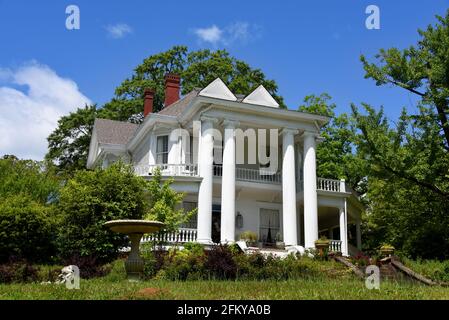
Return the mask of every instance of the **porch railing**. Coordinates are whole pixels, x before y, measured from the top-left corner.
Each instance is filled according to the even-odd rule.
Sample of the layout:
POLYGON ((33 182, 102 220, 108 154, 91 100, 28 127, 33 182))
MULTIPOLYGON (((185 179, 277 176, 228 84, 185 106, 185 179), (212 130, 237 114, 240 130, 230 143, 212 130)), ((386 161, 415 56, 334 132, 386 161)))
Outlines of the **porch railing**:
MULTIPOLYGON (((147 165, 135 166, 135 173, 140 176, 151 176, 155 168, 160 168, 162 176, 174 176, 195 177, 199 177, 198 166, 193 164, 158 164, 156 165, 147 165)), ((264 173, 263 169, 255 169, 236 167, 236 180, 261 183, 278 184, 282 184, 282 172, 277 172, 272 174, 267 171, 264 173)), ((317 190, 321 191, 336 192, 343 192, 350 191, 343 180, 338 180, 321 178, 317 178, 317 190)), ((220 165, 213 165, 213 175, 216 177, 222 177, 223 173, 223 167, 220 165)), ((303 189, 303 181, 298 181, 297 186, 297 192, 301 192, 303 189)))
POLYGON ((318 178, 317 181, 317 188, 318 190, 335 192, 339 192, 341 191, 340 188, 342 182, 343 181, 330 179, 318 178))
POLYGON ((167 232, 161 231, 161 232, 144 236, 142 240, 143 243, 153 241, 157 241, 171 243, 182 243, 193 242, 197 240, 197 229, 189 228, 181 228, 176 231, 172 232, 167 232))
POLYGON ((150 175, 151 176, 155 169, 160 168, 162 176, 185 176, 194 177, 198 175, 197 165, 189 164, 158 164, 156 165, 144 165, 135 167, 135 173, 140 176, 146 176, 150 175))
MULTIPOLYGON (((258 182, 265 183, 280 184, 282 181, 282 176, 280 172, 277 172, 273 174, 266 170, 260 169, 252 169, 248 168, 236 167, 236 180, 243 181, 258 182)), ((223 169, 221 165, 214 165, 214 176, 221 177, 223 173, 223 169)))
POLYGON ((329 248, 330 252, 342 252, 342 241, 340 240, 328 240, 330 241, 330 245, 329 248))

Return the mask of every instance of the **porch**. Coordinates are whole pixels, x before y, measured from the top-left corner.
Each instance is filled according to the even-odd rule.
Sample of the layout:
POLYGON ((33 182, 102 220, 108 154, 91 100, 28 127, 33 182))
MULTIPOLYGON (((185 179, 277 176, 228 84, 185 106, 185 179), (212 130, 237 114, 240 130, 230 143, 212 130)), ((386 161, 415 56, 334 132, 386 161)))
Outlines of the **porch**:
MULTIPOLYGON (((180 228, 176 231, 170 232, 160 232, 155 234, 145 235, 142 240, 142 243, 146 243, 155 241, 160 242, 166 243, 168 245, 182 245, 186 243, 192 242, 196 242, 197 238, 197 229, 191 228, 180 228)), ((340 240, 329 239, 330 243, 330 247, 329 248, 330 252, 341 253, 342 251, 342 241, 340 240)), ((259 242, 259 249, 271 249, 273 246, 267 246, 262 243, 264 242, 259 242)))

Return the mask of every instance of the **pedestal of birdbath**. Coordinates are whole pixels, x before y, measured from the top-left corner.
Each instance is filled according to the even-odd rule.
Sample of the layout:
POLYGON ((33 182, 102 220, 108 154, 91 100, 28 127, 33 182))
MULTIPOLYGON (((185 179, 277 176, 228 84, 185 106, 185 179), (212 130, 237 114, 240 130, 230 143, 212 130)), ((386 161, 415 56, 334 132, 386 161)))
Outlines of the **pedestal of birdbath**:
POLYGON ((131 250, 127 260, 125 263, 125 267, 127 274, 129 280, 139 280, 144 270, 144 262, 140 255, 140 242, 144 234, 154 233, 159 231, 164 225, 162 222, 142 220, 115 220, 104 223, 111 231, 128 235, 131 242, 131 250))

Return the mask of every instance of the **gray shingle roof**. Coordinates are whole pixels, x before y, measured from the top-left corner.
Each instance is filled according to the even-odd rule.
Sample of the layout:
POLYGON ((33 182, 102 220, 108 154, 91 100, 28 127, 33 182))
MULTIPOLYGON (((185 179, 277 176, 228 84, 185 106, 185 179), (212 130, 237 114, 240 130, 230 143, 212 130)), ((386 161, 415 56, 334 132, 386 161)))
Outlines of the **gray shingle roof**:
POLYGON ((186 95, 183 98, 159 111, 159 114, 163 115, 176 116, 176 117, 180 116, 183 112, 189 105, 192 100, 197 96, 201 89, 194 89, 186 95))
POLYGON ((95 121, 95 126, 97 135, 97 139, 99 143, 112 144, 121 144, 125 145, 132 137, 139 125, 135 124, 126 122, 110 120, 106 119, 101 119, 97 118, 95 121))

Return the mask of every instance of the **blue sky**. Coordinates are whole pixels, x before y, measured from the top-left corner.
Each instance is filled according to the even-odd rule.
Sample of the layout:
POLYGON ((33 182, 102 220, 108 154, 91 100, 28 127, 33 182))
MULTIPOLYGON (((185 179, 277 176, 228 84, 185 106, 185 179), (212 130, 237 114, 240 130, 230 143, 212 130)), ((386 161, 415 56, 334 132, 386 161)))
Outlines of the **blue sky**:
MULTIPOLYGON (((351 101, 357 104, 366 102, 375 106, 383 105, 389 117, 396 118, 402 107, 414 108, 414 98, 396 88, 376 87, 373 81, 364 79, 359 57, 361 53, 371 56, 381 48, 395 47, 403 48, 416 42, 418 38, 417 30, 435 22, 435 14, 444 14, 449 7, 449 0, 415 1, 364 1, 360 0, 330 1, 147 1, 140 0, 130 1, 44 1, 0 0, 0 92, 8 96, 0 101, 0 154, 14 152, 24 157, 39 158, 44 152, 45 142, 34 142, 40 146, 31 152, 26 151, 29 144, 17 149, 17 135, 11 134, 11 122, 17 127, 25 124, 4 114, 19 106, 11 105, 12 97, 19 97, 32 108, 55 97, 41 94, 39 90, 51 90, 57 98, 45 112, 54 117, 64 114, 78 106, 71 105, 58 108, 61 103, 95 102, 101 105, 112 97, 115 87, 132 73, 133 68, 149 55, 163 51, 177 44, 187 45, 192 50, 225 48, 233 55, 264 71, 268 77, 277 81, 279 90, 288 106, 295 109, 307 94, 326 92, 332 96, 338 107, 337 112, 348 112, 351 101), (65 8, 73 3, 80 8, 81 29, 68 31, 65 27, 65 8), (380 8, 380 30, 365 29, 365 8, 372 3, 380 8), (62 97, 61 88, 69 88, 68 98, 62 97), (34 81, 22 79, 35 74, 34 81)), ((35 128, 43 136, 54 124, 54 118, 43 127, 35 128)))

